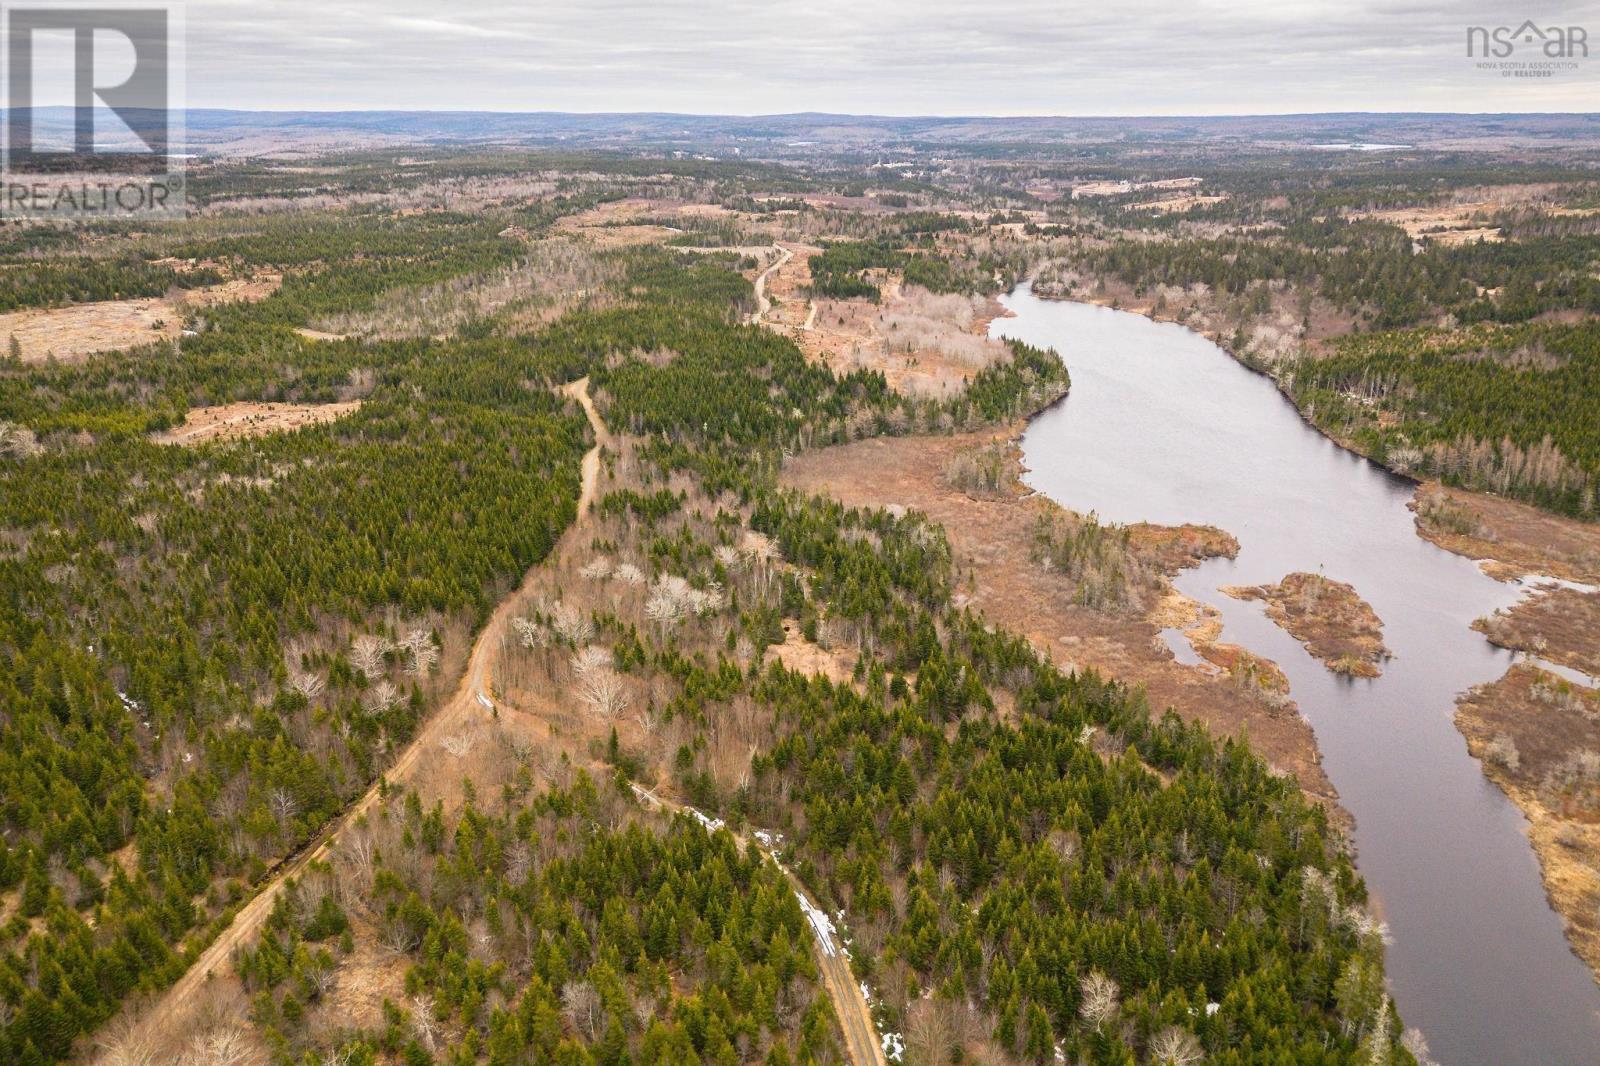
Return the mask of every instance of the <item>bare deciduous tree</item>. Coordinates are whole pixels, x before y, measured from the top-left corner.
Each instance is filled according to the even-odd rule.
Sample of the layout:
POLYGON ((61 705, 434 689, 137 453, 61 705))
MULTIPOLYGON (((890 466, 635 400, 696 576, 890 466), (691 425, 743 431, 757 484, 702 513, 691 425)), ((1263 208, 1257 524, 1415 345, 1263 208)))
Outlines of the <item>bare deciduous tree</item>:
POLYGON ((1401 1042, 1404 1049, 1411 1053, 1419 1066, 1437 1066, 1431 1058, 1431 1053, 1426 1038, 1420 1029, 1410 1028, 1405 1031, 1401 1042))
POLYGON ((325 688, 326 680, 324 676, 317 672, 296 670, 291 670, 289 677, 290 686, 309 702, 315 700, 325 688))
POLYGON ((545 647, 548 643, 548 632, 533 619, 518 616, 511 619, 511 626, 516 635, 521 646, 526 649, 535 649, 545 647))
POLYGON ((587 613, 566 603, 558 603, 551 612, 551 627, 563 640, 574 646, 582 646, 592 641, 595 632, 592 620, 587 613))
POLYGON ((578 650, 571 658, 571 665, 575 676, 583 677, 595 670, 609 668, 613 660, 612 653, 607 649, 590 644, 578 650))
POLYGON ((254 1066, 264 1060, 258 1049, 251 1045, 242 1029, 235 1026, 225 1026, 213 1029, 194 1038, 179 1061, 184 1066, 254 1066))
POLYGON ((1119 1009, 1120 988, 1115 981, 1098 970, 1093 970, 1080 980, 1080 1017, 1094 1029, 1098 1029, 1115 1017, 1119 1009))
POLYGON ((353 639, 350 655, 351 663, 370 680, 382 673, 384 656, 389 649, 389 642, 381 636, 370 634, 360 634, 353 639))
POLYGON ((592 984, 586 981, 571 981, 563 985, 562 1000, 564 1012, 570 1024, 590 1041, 597 1039, 603 1013, 603 1005, 599 994, 592 984))
POLYGON ((427 629, 419 627, 408 634, 403 643, 410 658, 408 670, 413 676, 420 677, 426 676, 438 660, 438 647, 434 644, 431 633, 427 629))
POLYGON ((763 535, 749 530, 744 536, 741 546, 743 552, 750 561, 763 586, 769 584, 773 569, 783 558, 781 550, 763 535))
MULTIPOLYGON (((158 1055, 151 1039, 128 1030, 99 1044, 99 1054, 96 1060, 97 1066, 157 1066, 164 1061, 164 1056, 158 1055)), ((0 1020, 9 1025, 10 1018, 0 1020)))
POLYGON ((756 652, 754 643, 747 635, 741 634, 736 641, 734 652, 735 657, 742 665, 747 666, 754 659, 756 652))
POLYGON ((1156 1034, 1149 1046, 1151 1062, 1157 1066, 1194 1066, 1204 1060, 1204 1051, 1198 1040, 1193 1034, 1178 1026, 1169 1026, 1156 1034))
POLYGON ((310 963, 301 970, 310 988, 313 999, 319 1000, 332 990, 336 982, 337 971, 332 958, 325 950, 311 957, 310 963))
POLYGON ((521 885, 533 868, 533 855, 531 847, 524 841, 518 839, 507 852, 505 874, 507 882, 514 886, 521 885))
POLYGON ((399 693, 395 686, 386 679, 382 679, 368 688, 363 698, 363 704, 369 713, 377 714, 385 712, 394 706, 399 700, 399 693))
POLYGON ((645 605, 645 616, 664 631, 668 630, 675 626, 683 617, 683 604, 676 599, 657 593, 645 605))
POLYGON ((275 816, 281 824, 285 824, 293 818, 299 811, 298 801, 290 790, 280 786, 272 791, 269 798, 270 805, 275 816))
POLYGON ((579 693, 580 699, 596 713, 606 719, 614 718, 627 708, 631 700, 623 679, 611 669, 594 669, 583 675, 579 693))
POLYGON ((363 892, 371 887, 376 865, 378 848, 372 830, 365 825, 361 825, 340 837, 334 856, 335 866, 339 873, 342 894, 348 898, 361 898, 363 892))
POLYGON ((439 1029, 432 997, 427 995, 417 995, 411 999, 412 1010, 411 1025, 418 1039, 429 1052, 434 1050, 439 1029))
POLYGON ((945 1066, 950 1062, 954 1041, 949 1019, 948 1005, 929 999, 919 999, 908 1006, 906 1013, 907 1056, 910 1061, 927 1066, 945 1066))
POLYGON ((0 421, 0 454, 19 459, 27 459, 37 454, 42 450, 33 431, 25 427, 12 422, 0 421))
POLYGON ((380 936, 380 943, 395 956, 403 956, 409 953, 418 943, 417 937, 404 921, 390 920, 385 925, 380 936))

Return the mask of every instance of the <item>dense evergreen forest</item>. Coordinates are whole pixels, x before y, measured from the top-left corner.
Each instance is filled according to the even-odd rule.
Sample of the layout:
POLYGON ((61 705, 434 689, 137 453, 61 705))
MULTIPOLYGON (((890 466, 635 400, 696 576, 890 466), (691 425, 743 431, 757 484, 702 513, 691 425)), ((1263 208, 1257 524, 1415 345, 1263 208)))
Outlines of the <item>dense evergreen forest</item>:
POLYGON ((1140 289, 1154 285, 1183 286, 1199 283, 1222 295, 1239 296, 1258 291, 1263 301, 1275 286, 1288 285, 1318 294, 1372 330, 1408 326, 1448 313, 1463 323, 1481 321, 1519 322, 1548 311, 1573 310, 1593 314, 1600 310, 1600 281, 1588 269, 1600 252, 1600 235, 1536 237, 1512 242, 1480 242, 1457 246, 1431 245, 1414 251, 1412 238, 1392 224, 1326 219, 1287 225, 1257 236, 1181 237, 1167 241, 1121 239, 1085 253, 1080 262, 1089 272, 1120 278, 1140 289))
POLYGON ((1339 343, 1333 355, 1296 361, 1285 378, 1296 401, 1320 425, 1394 468, 1471 488, 1518 496, 1555 511, 1588 519, 1597 518, 1596 485, 1600 483, 1600 419, 1592 417, 1600 390, 1600 325, 1587 321, 1577 324, 1534 323, 1507 327, 1484 325, 1455 331, 1414 330, 1355 336, 1339 343))
MULTIPOLYGON (((383 847, 360 878, 367 903, 379 912, 384 938, 408 963, 406 1006, 390 1003, 383 1031, 343 1033, 330 1050, 352 1066, 370 1066, 381 1061, 513 1064, 530 1062, 675 1064, 796 1063, 835 1060, 835 1023, 808 947, 809 930, 797 899, 775 866, 722 833, 710 835, 686 815, 662 830, 631 821, 621 829, 595 830, 606 803, 593 782, 580 773, 570 789, 534 796, 493 817, 470 806, 448 822, 440 806, 425 811, 412 792, 372 827, 383 847)), ((336 980, 336 958, 352 951, 351 928, 333 872, 324 866, 280 897, 258 946, 243 953, 237 968, 253 995, 252 1014, 286 1062, 306 1046, 302 1017, 336 980)))

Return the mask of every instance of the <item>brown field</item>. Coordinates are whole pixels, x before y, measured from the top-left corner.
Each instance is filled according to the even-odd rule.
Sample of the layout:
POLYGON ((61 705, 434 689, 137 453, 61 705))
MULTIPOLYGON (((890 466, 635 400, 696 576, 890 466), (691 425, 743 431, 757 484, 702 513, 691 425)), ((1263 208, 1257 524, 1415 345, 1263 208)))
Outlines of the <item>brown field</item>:
POLYGON ((304 327, 295 327, 294 332, 305 339, 316 341, 337 341, 347 339, 347 334, 331 332, 304 327))
POLYGON ((160 444, 191 446, 218 440, 230 440, 288 431, 335 420, 351 413, 361 406, 360 401, 322 404, 304 404, 244 402, 212 407, 190 409, 182 426, 153 435, 151 439, 160 444))
POLYGON ((17 311, 0 315, 0 337, 16 340, 23 362, 33 364, 48 362, 52 357, 63 362, 76 361, 96 352, 127 349, 159 340, 177 337, 181 328, 184 313, 165 298, 140 299, 71 305, 59 308, 17 311))
POLYGON ((588 210, 564 217, 556 223, 555 232, 576 236, 580 235, 604 247, 624 247, 639 244, 658 243, 675 235, 675 231, 660 225, 639 225, 636 220, 659 211, 659 205, 652 201, 634 198, 601 204, 588 210))
POLYGON ((624 247, 663 242, 682 233, 680 228, 643 220, 666 218, 736 218, 736 213, 715 204, 687 203, 635 197, 604 203, 585 211, 564 217, 555 225, 555 232, 571 236, 580 236, 603 248, 624 247))
POLYGON ((1592 209, 1555 207, 1555 200, 1563 187, 1555 184, 1541 183, 1482 187, 1459 190, 1449 204, 1356 212, 1351 216, 1398 225, 1415 239, 1428 239, 1447 244, 1458 244, 1481 240, 1496 242, 1502 240, 1498 228, 1488 224, 1488 218, 1497 213, 1517 208, 1536 208, 1556 215, 1581 216, 1590 213, 1592 209))
POLYGON ((1073 199, 1092 197, 1118 195, 1130 192, 1150 190, 1167 190, 1193 188, 1201 184, 1202 180, 1196 176, 1143 182, 1121 181, 1099 181, 1083 183, 1073 187, 1071 195, 1073 199))
POLYGON ((275 293, 282 284, 282 275, 274 273, 267 273, 249 278, 234 278, 215 286, 207 286, 183 292, 175 302, 179 308, 196 308, 236 302, 257 302, 275 293))
MULTIPOLYGON (((1087 668, 1146 689, 1152 708, 1174 707, 1184 718, 1205 722, 1217 735, 1236 735, 1247 728, 1253 745, 1275 768, 1296 774, 1302 789, 1344 817, 1322 768, 1312 729, 1283 696, 1267 690, 1276 668, 1262 660, 1241 672, 1179 664, 1158 635, 1174 605, 1163 595, 1153 597, 1149 613, 1115 614, 1077 606, 1073 583, 1034 560, 1032 550, 1040 515, 1054 505, 1040 497, 1009 494, 981 499, 947 486, 943 473, 958 453, 1015 436, 1011 430, 955 436, 880 438, 805 453, 785 463, 783 484, 834 497, 851 506, 899 506, 919 510, 944 527, 951 545, 964 595, 973 609, 1024 637, 1064 668, 1087 668)), ((1213 653, 1235 665, 1237 655, 1224 647, 1213 653)), ((1196 532, 1191 538, 1202 545, 1213 538, 1196 532)), ((1151 556, 1149 565, 1158 570, 1159 557, 1151 556)))
POLYGON ((124 350, 155 341, 179 336, 185 317, 195 309, 227 302, 256 301, 272 294, 282 282, 278 275, 265 275, 255 278, 230 280, 219 285, 174 291, 163 297, 75 304, 57 308, 21 310, 0 315, 0 344, 15 338, 24 363, 44 363, 52 357, 63 362, 78 361, 96 352, 124 350))
POLYGON ((817 246, 785 242, 780 246, 793 254, 772 272, 763 288, 773 305, 762 316, 762 322, 792 337, 808 358, 842 374, 858 369, 882 371, 890 387, 906 395, 946 397, 960 393, 972 375, 984 367, 1009 358, 1009 348, 987 337, 988 326, 1000 309, 994 301, 954 295, 936 295, 914 286, 906 289, 897 273, 873 272, 882 292, 881 301, 828 299, 810 300, 805 290, 812 283, 808 258, 821 250, 817 246))
POLYGON ((1419 535, 1448 550, 1475 560, 1490 560, 1484 570, 1502 581, 1529 575, 1544 575, 1591 584, 1600 583, 1600 525, 1586 523, 1540 511, 1532 506, 1497 496, 1450 488, 1431 482, 1420 486, 1412 505, 1419 535))
POLYGON ((1264 601, 1268 617, 1305 645, 1311 655, 1323 661, 1331 672, 1370 678, 1381 675, 1381 663, 1391 657, 1382 637, 1382 622, 1351 585, 1309 573, 1299 572, 1288 575, 1279 584, 1246 587, 1228 586, 1220 590, 1236 599, 1264 601))
POLYGON ((1484 228, 1488 215, 1528 201, 1525 194, 1509 187, 1501 190, 1463 190, 1448 203, 1350 212, 1351 218, 1381 222, 1400 227, 1414 239, 1429 237, 1444 240, 1453 232, 1484 228))
POLYGON ((1129 210, 1152 210, 1164 213, 1181 213, 1196 207, 1207 206, 1225 201, 1229 198, 1225 195, 1193 195, 1153 200, 1129 205, 1129 210))
POLYGON ((1498 230, 1486 227, 1482 220, 1503 206, 1491 201, 1482 201, 1445 206, 1401 208, 1360 213, 1353 217, 1399 226, 1414 239, 1432 238, 1445 243, 1461 243, 1466 239, 1459 234, 1488 231, 1492 234, 1491 240, 1500 240, 1498 230))
POLYGON ((1528 664, 1517 664, 1499 681, 1471 690, 1457 702, 1456 723, 1486 773, 1522 810, 1529 820, 1528 835, 1539 859, 1547 896, 1564 921, 1568 938, 1578 955, 1600 975, 1600 782, 1600 760, 1587 770, 1574 760, 1582 754, 1600 758, 1600 692, 1573 686, 1528 664))

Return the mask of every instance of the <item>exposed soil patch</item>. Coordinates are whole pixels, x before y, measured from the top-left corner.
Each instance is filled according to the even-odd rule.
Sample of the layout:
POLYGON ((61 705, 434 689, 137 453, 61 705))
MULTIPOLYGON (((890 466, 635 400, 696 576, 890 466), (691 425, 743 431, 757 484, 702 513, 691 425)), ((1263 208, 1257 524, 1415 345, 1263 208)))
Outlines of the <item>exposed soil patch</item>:
POLYGON ((1236 599, 1264 601, 1268 617, 1305 645, 1309 653, 1322 661, 1332 673, 1371 678, 1381 675, 1381 663, 1391 657, 1382 637, 1382 623, 1369 604, 1358 595, 1352 585, 1310 573, 1296 571, 1275 585, 1225 587, 1220 590, 1236 599))
POLYGON ((977 371, 1010 358, 1008 346, 987 336, 988 325, 1004 310, 994 300, 971 296, 931 293, 916 286, 906 287, 897 273, 878 271, 868 272, 881 291, 881 300, 810 298, 807 291, 812 282, 808 259, 822 249, 809 245, 785 243, 781 248, 791 255, 767 276, 761 321, 793 338, 808 358, 842 374, 858 369, 881 371, 891 388, 908 395, 946 397, 959 394, 977 371))
POLYGON ((601 204, 594 208, 564 217, 554 226, 557 233, 582 236, 602 248, 615 248, 663 242, 684 232, 681 227, 654 220, 675 218, 696 219, 735 217, 736 213, 715 204, 692 204, 637 198, 629 198, 601 204))
POLYGON ((279 275, 266 275, 256 278, 231 280, 218 285, 188 290, 175 290, 164 297, 94 302, 47 309, 31 309, 0 314, 0 343, 8 344, 14 337, 24 363, 39 364, 54 358, 63 362, 77 361, 97 352, 123 350, 179 336, 185 317, 196 309, 222 303, 261 300, 275 292, 281 283, 279 275))
POLYGON ((1152 210, 1164 213, 1181 213, 1194 208, 1224 202, 1229 198, 1225 195, 1194 195, 1160 199, 1128 205, 1130 210, 1152 210))
POLYGON ((339 403, 305 404, 244 402, 212 407, 190 409, 182 426, 153 435, 151 439, 157 443, 192 446, 216 440, 225 440, 267 435, 332 421, 354 412, 361 406, 360 400, 339 403))
POLYGON ((257 302, 271 296, 282 286, 281 274, 271 273, 249 278, 237 278, 215 285, 185 291, 175 301, 177 306, 185 308, 203 307, 236 302, 257 302))
POLYGON ((1152 190, 1167 190, 1193 188, 1201 184, 1202 179, 1198 177, 1184 177, 1143 182, 1123 181, 1092 181, 1073 186, 1071 194, 1073 199, 1103 196, 1123 195, 1130 192, 1152 190))
POLYGON ((1553 585, 1525 599, 1511 608, 1474 622, 1472 627, 1483 633, 1496 645, 1528 653, 1580 671, 1592 677, 1600 677, 1600 594, 1553 585))
POLYGON ((337 341, 347 339, 347 334, 318 330, 307 327, 296 327, 294 332, 307 339, 317 341, 337 341))
POLYGON ((1600 583, 1600 526, 1546 513, 1526 504, 1496 496, 1446 487, 1431 481, 1419 487, 1412 505, 1420 535, 1445 549, 1476 560, 1492 560, 1496 565, 1483 567, 1492 576, 1504 580, 1530 575, 1546 575, 1591 584, 1600 583))
POLYGON ((1572 948, 1600 975, 1600 692, 1571 684, 1531 665, 1517 664, 1499 681, 1472 689, 1457 702, 1456 722, 1474 756, 1482 760, 1484 772, 1516 803, 1529 820, 1528 836, 1539 858, 1545 887, 1553 907, 1562 915, 1572 948))
MULTIPOLYGON (((1145 685, 1152 708, 1174 707, 1184 717, 1205 722, 1217 735, 1236 735, 1248 727, 1251 742, 1274 767, 1296 774, 1303 789, 1341 814, 1334 789, 1323 772, 1312 731, 1286 698, 1263 687, 1272 675, 1260 664, 1245 681, 1228 672, 1178 663, 1160 637, 1163 609, 1172 607, 1164 590, 1151 596, 1151 613, 1111 613, 1078 606, 1078 586, 1068 575, 1044 568, 1032 551, 1041 516, 1057 507, 1046 499, 1005 494, 980 498, 950 486, 943 473, 960 453, 1010 440, 1017 427, 1005 431, 951 436, 874 439, 805 453, 786 462, 782 481, 791 487, 834 497, 851 506, 901 506, 918 509, 945 527, 967 602, 994 622, 1023 636, 1065 668, 1089 668, 1132 685, 1145 685)), ((1188 528, 1176 534, 1139 533, 1156 547, 1147 564, 1152 572, 1179 555, 1173 545, 1215 543, 1217 534, 1188 528)), ((1239 660, 1226 649, 1214 654, 1232 664, 1239 660)))
POLYGON ((184 314, 163 297, 71 305, 52 309, 17 311, 0 315, 0 338, 15 339, 23 362, 31 364, 45 363, 52 357, 63 362, 79 360, 95 352, 126 349, 178 336, 184 314))
POLYGON ((768 651, 790 671, 823 676, 837 684, 852 684, 856 657, 843 648, 830 650, 804 638, 798 623, 791 620, 785 623, 785 639, 783 643, 769 647, 768 651))

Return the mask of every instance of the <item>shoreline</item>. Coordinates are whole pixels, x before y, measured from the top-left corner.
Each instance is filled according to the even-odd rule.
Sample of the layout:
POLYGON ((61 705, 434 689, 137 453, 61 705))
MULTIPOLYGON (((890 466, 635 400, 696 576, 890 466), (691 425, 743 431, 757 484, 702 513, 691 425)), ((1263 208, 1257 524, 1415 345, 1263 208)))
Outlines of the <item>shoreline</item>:
MULTIPOLYGON (((1600 585, 1600 525, 1580 522, 1507 497, 1451 486, 1396 471, 1315 424, 1269 371, 1234 351, 1227 339, 1210 330, 1195 329, 1169 312, 1157 314, 1152 306, 1113 306, 1115 297, 1063 300, 1040 296, 1055 302, 1074 302, 1137 315, 1153 322, 1175 324, 1207 339, 1245 369, 1268 378, 1303 424, 1334 445, 1415 488, 1410 502, 1415 536, 1450 554, 1469 560, 1485 575, 1500 582, 1527 586, 1526 604, 1539 594, 1541 578, 1600 585), (1447 525, 1458 525, 1469 532, 1452 531, 1447 525)), ((1595 907, 1600 900, 1600 833, 1557 832, 1581 824, 1554 814, 1533 789, 1514 783, 1487 755, 1488 743, 1474 725, 1484 717, 1480 709, 1499 700, 1501 711, 1529 704, 1515 695, 1524 665, 1514 662, 1499 680, 1455 692, 1452 720, 1484 778, 1494 783, 1523 816, 1523 833, 1539 865, 1541 886, 1550 909, 1561 919, 1568 948, 1585 963, 1595 981, 1600 984, 1600 930, 1596 930, 1595 907), (1589 887, 1577 888, 1575 870, 1584 870, 1589 887)))
MULTIPOLYGON (((1145 688, 1154 715, 1171 707, 1187 719, 1204 722, 1217 737, 1248 735, 1253 749, 1275 769, 1295 773, 1302 793, 1326 810, 1353 855, 1353 820, 1325 771, 1312 727, 1292 701, 1269 685, 1277 664, 1245 652, 1258 667, 1235 674, 1209 663, 1201 667, 1180 661, 1160 635, 1175 591, 1172 574, 1218 552, 1224 532, 1206 527, 1130 526, 1130 549, 1148 570, 1137 605, 1103 609, 1083 604, 1075 578, 1035 557, 1040 523, 1056 516, 1068 523, 1088 520, 1022 484, 1020 441, 1032 418, 1059 402, 1059 397, 1030 416, 979 432, 875 437, 799 454, 785 462, 781 479, 784 486, 832 497, 848 506, 905 507, 920 510, 945 530, 962 576, 965 601, 996 624, 1023 636, 1065 669, 1091 668, 1107 679, 1145 688), (951 484, 944 474, 948 463, 965 450, 1000 447, 1012 455, 1012 486, 991 495, 976 495, 951 484)), ((1218 644, 1218 656, 1228 659, 1228 648, 1218 644)))
MULTIPOLYGON (((1279 395, 1307 427, 1342 450, 1377 467, 1388 476, 1414 487, 1413 511, 1426 490, 1498 507, 1520 509, 1545 518, 1549 524, 1591 530, 1600 543, 1600 523, 1590 523, 1546 511, 1513 497, 1447 484, 1435 478, 1422 478, 1393 468, 1311 420, 1266 366, 1235 351, 1227 338, 1214 329, 1196 329, 1170 311, 1157 313, 1149 303, 1123 304, 1120 297, 1087 295, 1069 298, 1039 295, 1038 299, 1062 303, 1078 303, 1143 317, 1154 323, 1177 325, 1208 340, 1244 368, 1270 381, 1279 395)), ((1524 556, 1516 562, 1496 555, 1497 542, 1431 529, 1418 514, 1417 535, 1447 552, 1470 559, 1492 578, 1505 582, 1548 576, 1590 583, 1600 583, 1600 564, 1589 570, 1576 570, 1559 560, 1535 560, 1524 556)))

